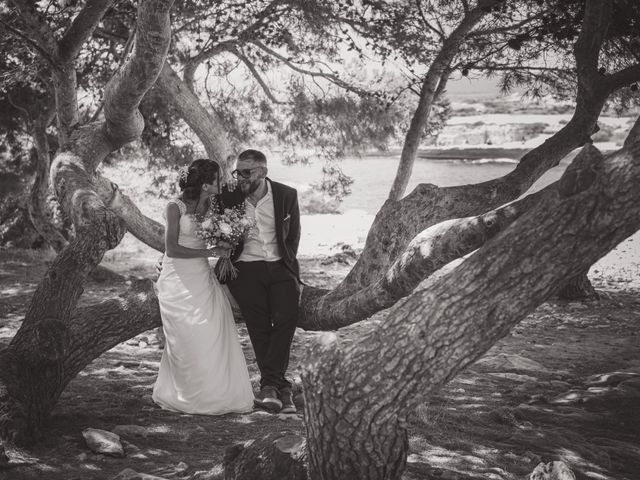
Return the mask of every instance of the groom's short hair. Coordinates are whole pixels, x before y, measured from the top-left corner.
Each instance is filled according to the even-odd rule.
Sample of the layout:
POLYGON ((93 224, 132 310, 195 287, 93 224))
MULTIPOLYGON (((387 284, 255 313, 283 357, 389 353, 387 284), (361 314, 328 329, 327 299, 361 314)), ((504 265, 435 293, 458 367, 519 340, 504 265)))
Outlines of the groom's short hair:
POLYGON ((239 154, 238 159, 242 161, 248 160, 252 160, 258 163, 262 164, 266 166, 267 160, 265 154, 257 150, 251 149, 247 149, 239 154))

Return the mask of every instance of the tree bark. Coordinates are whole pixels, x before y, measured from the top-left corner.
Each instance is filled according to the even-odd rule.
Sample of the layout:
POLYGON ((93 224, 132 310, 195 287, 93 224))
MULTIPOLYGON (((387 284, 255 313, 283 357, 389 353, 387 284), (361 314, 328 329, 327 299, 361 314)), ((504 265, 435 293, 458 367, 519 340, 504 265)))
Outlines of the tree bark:
MULTIPOLYGON (((400 479, 406 454, 406 421, 415 407, 465 367, 476 360, 515 325, 557 290, 565 280, 582 272, 640 227, 640 145, 635 144, 605 158, 597 165, 596 174, 574 175, 579 168, 562 177, 555 194, 545 198, 452 271, 433 283, 430 288, 415 293, 392 308, 384 324, 372 329, 355 344, 342 347, 333 335, 327 336, 310 356, 303 377, 311 478, 327 480, 337 478, 364 479, 400 479)), ((593 173, 593 163, 584 167, 593 173)))
POLYGON ((573 301, 579 300, 596 299, 599 297, 595 289, 591 283, 587 275, 588 268, 587 271, 581 273, 572 278, 561 287, 557 294, 559 299, 573 301))

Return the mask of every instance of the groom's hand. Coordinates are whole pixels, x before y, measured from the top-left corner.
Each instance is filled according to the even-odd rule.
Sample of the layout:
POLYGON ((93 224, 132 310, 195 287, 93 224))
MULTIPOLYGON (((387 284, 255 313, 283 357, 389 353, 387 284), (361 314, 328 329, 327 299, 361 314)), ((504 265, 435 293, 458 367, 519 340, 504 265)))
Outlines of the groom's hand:
POLYGON ((230 243, 223 240, 217 244, 218 247, 224 249, 231 250, 233 249, 233 245, 230 243))
POLYGON ((230 248, 226 248, 221 246, 217 246, 210 250, 215 254, 212 256, 216 256, 221 258, 224 257, 230 257, 231 255, 232 250, 230 248))

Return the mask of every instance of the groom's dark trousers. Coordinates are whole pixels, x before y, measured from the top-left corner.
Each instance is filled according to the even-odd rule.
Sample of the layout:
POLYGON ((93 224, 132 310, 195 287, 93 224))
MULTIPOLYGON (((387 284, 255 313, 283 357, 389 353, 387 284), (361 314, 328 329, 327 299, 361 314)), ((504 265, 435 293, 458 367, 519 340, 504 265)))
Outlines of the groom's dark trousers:
POLYGON ((271 385, 279 389, 292 386, 284 377, 288 366, 290 349, 297 322, 298 312, 298 280, 281 260, 276 262, 259 261, 234 263, 240 272, 235 280, 230 281, 228 285, 242 312, 253 347, 257 363, 261 373, 260 386, 271 385))
MULTIPOLYGON (((237 261, 241 254, 243 245, 239 245, 233 252, 232 259, 239 272, 236 279, 228 281, 228 287, 238 304, 243 315, 261 374, 260 387, 270 385, 279 389, 290 387, 290 383, 285 377, 289 361, 290 348, 297 323, 300 282, 299 275, 299 265, 296 257, 300 238, 300 216, 296 189, 267 179, 270 183, 273 197, 276 235, 281 260, 272 262, 266 261, 237 261)), ((224 206, 244 205, 244 197, 238 189, 232 192, 224 192, 221 197, 224 206)))

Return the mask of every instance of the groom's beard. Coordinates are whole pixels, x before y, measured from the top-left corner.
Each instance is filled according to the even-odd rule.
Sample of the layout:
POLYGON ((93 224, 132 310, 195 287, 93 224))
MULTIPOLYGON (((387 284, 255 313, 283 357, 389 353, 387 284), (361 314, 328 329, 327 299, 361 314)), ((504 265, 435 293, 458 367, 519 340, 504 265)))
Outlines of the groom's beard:
POLYGON ((242 192, 246 195, 249 195, 253 193, 260 187, 262 179, 257 179, 259 180, 254 180, 250 182, 244 182, 244 181, 240 183, 240 188, 242 192))

